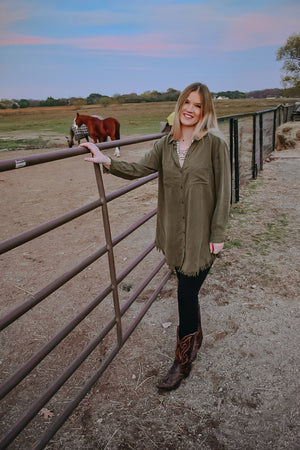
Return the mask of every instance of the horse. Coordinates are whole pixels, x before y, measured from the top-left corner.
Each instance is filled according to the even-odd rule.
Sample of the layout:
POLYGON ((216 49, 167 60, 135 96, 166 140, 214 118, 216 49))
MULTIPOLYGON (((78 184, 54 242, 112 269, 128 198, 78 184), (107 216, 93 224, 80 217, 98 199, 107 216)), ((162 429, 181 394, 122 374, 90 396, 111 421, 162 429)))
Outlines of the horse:
MULTIPOLYGON (((120 124, 116 118, 110 117, 101 120, 96 117, 92 116, 84 115, 77 113, 75 123, 79 127, 83 124, 87 126, 89 133, 90 137, 94 140, 95 143, 99 142, 103 142, 107 140, 107 136, 112 140, 120 140, 120 124)), ((116 147, 114 156, 120 157, 120 151, 118 147, 116 147)))
MULTIPOLYGON (((64 136, 66 137, 69 148, 72 148, 75 143, 75 139, 77 141, 77 145, 79 146, 81 139, 85 138, 88 143, 89 141, 89 131, 86 125, 82 124, 79 128, 76 124, 76 116, 73 121, 73 123, 70 129, 70 135, 68 136, 64 136)), ((96 117, 103 121, 103 117, 96 115, 92 117, 96 117)))
POLYGON ((74 139, 77 141, 77 145, 79 146, 81 139, 85 138, 88 143, 89 141, 89 134, 88 129, 85 125, 83 130, 83 126, 75 128, 75 130, 73 126, 70 129, 70 135, 66 137, 69 148, 72 148, 74 144, 75 144, 74 139))

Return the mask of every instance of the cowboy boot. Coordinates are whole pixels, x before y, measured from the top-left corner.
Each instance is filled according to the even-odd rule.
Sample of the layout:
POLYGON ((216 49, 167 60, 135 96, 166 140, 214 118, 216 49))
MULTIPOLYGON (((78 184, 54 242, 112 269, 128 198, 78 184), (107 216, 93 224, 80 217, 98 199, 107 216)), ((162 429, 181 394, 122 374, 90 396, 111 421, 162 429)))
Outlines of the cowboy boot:
POLYGON ((199 322, 197 332, 195 332, 196 338, 194 342, 194 344, 191 356, 191 362, 192 362, 196 359, 197 353, 201 346, 203 339, 203 334, 201 324, 200 310, 199 312, 199 322))
POLYGON ((177 343, 174 362, 172 366, 168 372, 165 377, 158 381, 157 385, 156 385, 158 389, 165 390, 169 391, 178 388, 184 378, 187 378, 190 373, 192 364, 191 357, 192 353, 195 343, 196 337, 196 333, 190 334, 185 336, 179 341, 179 326, 177 332, 177 343))

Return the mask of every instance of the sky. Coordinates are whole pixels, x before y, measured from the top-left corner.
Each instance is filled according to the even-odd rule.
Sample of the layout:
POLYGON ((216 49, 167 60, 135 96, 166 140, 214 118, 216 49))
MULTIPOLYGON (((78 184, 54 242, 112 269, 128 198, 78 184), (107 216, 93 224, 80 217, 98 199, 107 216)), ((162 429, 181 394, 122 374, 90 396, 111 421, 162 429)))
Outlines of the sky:
POLYGON ((288 37, 300 30, 300 0, 199 0, 49 0, 0 0, 0 99, 45 99, 50 96, 55 98, 86 97, 92 93, 113 96, 117 94, 141 93, 154 90, 164 92, 171 88, 181 90, 192 82, 203 82, 214 92, 237 90, 244 92, 269 88, 280 88, 281 62, 276 61, 276 50, 285 43, 288 37))

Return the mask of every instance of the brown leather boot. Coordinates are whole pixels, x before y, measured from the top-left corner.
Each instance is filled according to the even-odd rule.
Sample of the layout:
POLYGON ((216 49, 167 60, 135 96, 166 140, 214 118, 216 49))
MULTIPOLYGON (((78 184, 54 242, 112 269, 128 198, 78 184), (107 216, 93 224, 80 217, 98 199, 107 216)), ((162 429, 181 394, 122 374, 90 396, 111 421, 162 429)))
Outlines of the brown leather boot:
POLYGON ((192 362, 196 359, 197 353, 200 348, 202 344, 203 338, 203 334, 201 325, 201 321, 200 312, 199 314, 199 323, 197 332, 195 333, 196 337, 193 348, 191 356, 191 362, 192 362))
POLYGON ((180 341, 178 336, 179 330, 178 328, 177 333, 177 343, 174 362, 172 366, 168 372, 165 377, 158 381, 156 385, 158 389, 165 390, 169 391, 178 388, 184 378, 187 378, 190 373, 192 364, 191 356, 195 345, 196 337, 196 333, 191 334, 184 336, 180 341))

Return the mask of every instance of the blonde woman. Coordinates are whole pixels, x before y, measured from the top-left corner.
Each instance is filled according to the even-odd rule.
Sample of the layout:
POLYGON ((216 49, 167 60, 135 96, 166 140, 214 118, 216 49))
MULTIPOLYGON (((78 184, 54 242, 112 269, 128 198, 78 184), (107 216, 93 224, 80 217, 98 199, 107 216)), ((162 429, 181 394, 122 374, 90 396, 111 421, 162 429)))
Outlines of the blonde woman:
POLYGON ((158 171, 158 206, 156 236, 156 247, 164 253, 167 264, 176 271, 178 282, 177 297, 178 303, 179 325, 177 329, 177 340, 174 363, 168 372, 157 384, 159 390, 172 390, 178 388, 183 379, 188 376, 202 342, 203 337, 198 296, 201 287, 217 255, 223 248, 224 236, 230 205, 230 165, 228 148, 224 138, 218 129, 217 120, 210 92, 206 85, 199 83, 193 83, 185 88, 180 95, 176 105, 173 126, 169 134, 157 141, 149 152, 138 162, 129 163, 112 159, 102 153, 95 144, 89 143, 80 144, 92 151, 93 157, 85 158, 85 161, 103 164, 110 173, 126 179, 135 179, 158 171))

